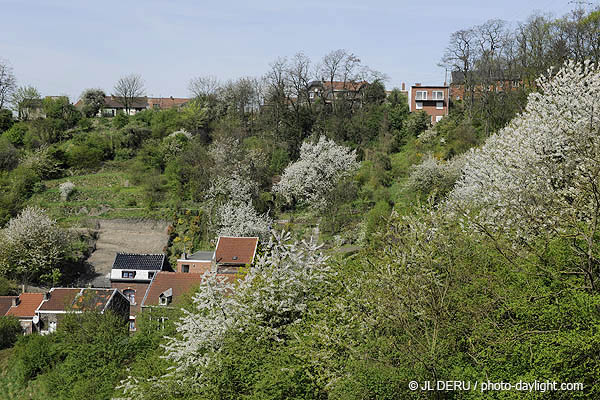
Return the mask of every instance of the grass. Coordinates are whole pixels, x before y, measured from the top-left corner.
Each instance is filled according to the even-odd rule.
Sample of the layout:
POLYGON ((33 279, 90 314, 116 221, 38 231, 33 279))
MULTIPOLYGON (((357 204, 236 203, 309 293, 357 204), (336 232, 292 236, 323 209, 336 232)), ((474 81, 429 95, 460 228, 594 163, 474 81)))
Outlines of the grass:
POLYGON ((43 192, 34 194, 28 202, 29 205, 36 205, 47 210, 51 216, 61 222, 70 223, 82 222, 90 217, 106 219, 121 218, 142 219, 140 218, 157 219, 164 218, 164 212, 161 208, 150 210, 146 205, 145 195, 142 186, 130 183, 128 174, 120 171, 105 171, 101 172, 79 175, 65 178, 43 181, 46 188, 43 192), (72 182, 76 188, 67 201, 63 201, 60 196, 59 184, 68 181, 72 182))
POLYGON ((29 381, 26 387, 21 386, 18 382, 17 372, 10 360, 14 349, 10 348, 8 349, 0 350, 0 399, 7 400, 41 400, 49 398, 44 389, 40 381, 36 380, 29 381))

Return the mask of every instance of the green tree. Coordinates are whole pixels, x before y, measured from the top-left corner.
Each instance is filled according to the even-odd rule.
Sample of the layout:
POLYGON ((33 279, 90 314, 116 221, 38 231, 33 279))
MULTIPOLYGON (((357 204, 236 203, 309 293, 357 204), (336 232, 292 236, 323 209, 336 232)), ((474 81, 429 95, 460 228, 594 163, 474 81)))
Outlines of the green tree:
POLYGON ((0 316, 0 350, 5 348, 10 347, 16 342, 19 335, 22 334, 23 329, 22 328, 19 319, 13 316, 0 316))
POLYGON ((106 95, 104 91, 100 89, 87 89, 81 94, 81 99, 83 103, 82 111, 85 116, 89 118, 96 116, 101 109, 104 105, 106 95))

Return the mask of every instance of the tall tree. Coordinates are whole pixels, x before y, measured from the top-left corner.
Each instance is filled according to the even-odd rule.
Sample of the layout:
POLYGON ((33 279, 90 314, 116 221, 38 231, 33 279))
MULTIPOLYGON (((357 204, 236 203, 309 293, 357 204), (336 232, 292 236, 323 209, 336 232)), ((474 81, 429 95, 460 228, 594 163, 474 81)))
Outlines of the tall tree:
POLYGON ((33 107, 37 106, 41 106, 41 94, 35 87, 31 86, 19 86, 13 93, 11 97, 11 101, 13 109, 17 111, 19 119, 24 120, 28 119, 29 115, 29 110, 33 107))
POLYGON ((5 60, 0 59, 0 109, 4 108, 5 104, 7 104, 13 93, 16 89, 16 79, 14 75, 13 70, 9 62, 5 60))
POLYGON ((132 74, 120 78, 115 85, 113 95, 117 98, 118 102, 124 106, 128 115, 131 108, 137 98, 144 96, 145 92, 144 83, 142 77, 138 74, 132 74))
POLYGON ((102 89, 87 89, 82 93, 81 98, 83 102, 83 112, 86 117, 92 117, 96 115, 104 105, 106 94, 102 89))

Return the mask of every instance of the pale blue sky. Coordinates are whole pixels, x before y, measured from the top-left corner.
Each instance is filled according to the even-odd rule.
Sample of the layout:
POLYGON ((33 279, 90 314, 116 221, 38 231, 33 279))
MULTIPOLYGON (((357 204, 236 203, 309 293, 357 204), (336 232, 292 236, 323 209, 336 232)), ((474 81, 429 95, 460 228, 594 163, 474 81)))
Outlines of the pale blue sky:
POLYGON ((148 95, 186 97, 189 78, 202 75, 214 75, 222 79, 263 75, 278 56, 291 56, 300 50, 315 61, 331 50, 344 48, 358 55, 365 64, 388 75, 390 79, 385 86, 392 87, 405 83, 442 84, 445 70, 437 66, 451 33, 496 18, 514 22, 521 21, 535 11, 548 12, 562 16, 574 6, 567 0, 439 1, 435 0, 423 1, 275 1, 258 0, 246 2, 177 0, 173 1, 143 0, 99 1, 77 0, 0 0, 0 57, 10 61, 20 84, 33 84, 45 95, 67 94, 75 101, 84 88, 99 87, 110 93, 115 82, 122 74, 139 73, 144 78, 148 95))

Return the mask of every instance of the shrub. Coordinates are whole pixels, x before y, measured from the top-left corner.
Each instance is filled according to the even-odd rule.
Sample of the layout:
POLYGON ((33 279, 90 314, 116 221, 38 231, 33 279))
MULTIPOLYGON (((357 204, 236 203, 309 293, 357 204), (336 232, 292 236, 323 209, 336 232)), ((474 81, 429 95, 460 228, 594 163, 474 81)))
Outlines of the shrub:
POLYGON ((59 185, 59 189, 61 198, 61 200, 66 201, 67 201, 69 197, 73 192, 75 190, 75 186, 72 182, 68 181, 64 182, 59 185))
POLYGON ((14 145, 22 145, 24 142, 24 138, 28 130, 28 124, 21 122, 15 124, 2 135, 5 137, 14 145))
POLYGON ((3 136, 0 139, 0 170, 6 170, 8 171, 13 169, 17 166, 18 162, 18 153, 16 149, 8 139, 3 136))
POLYGON ((118 113, 112 120, 113 127, 117 129, 120 129, 126 126, 129 122, 129 118, 126 114, 122 113, 118 113))
POLYGON ((8 348, 14 345, 17 340, 19 335, 22 334, 22 328, 18 318, 11 316, 0 316, 0 349, 8 348))

